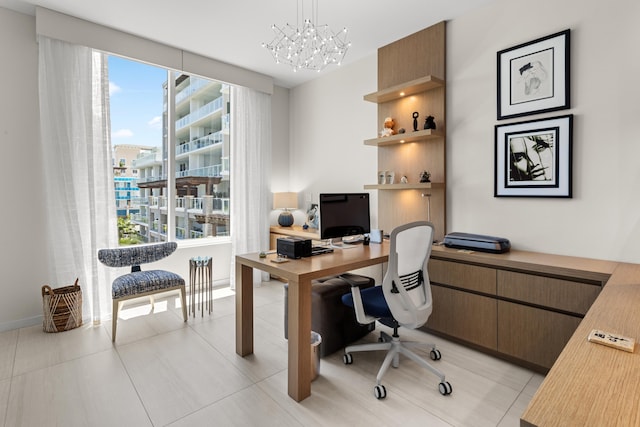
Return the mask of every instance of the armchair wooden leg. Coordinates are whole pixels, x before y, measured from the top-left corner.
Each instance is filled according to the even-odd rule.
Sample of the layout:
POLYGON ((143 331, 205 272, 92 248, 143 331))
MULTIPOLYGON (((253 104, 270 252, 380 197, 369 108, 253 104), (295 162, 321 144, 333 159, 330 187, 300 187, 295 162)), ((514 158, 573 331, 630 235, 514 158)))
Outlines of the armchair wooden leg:
POLYGON ((180 289, 181 295, 181 302, 184 321, 185 322, 187 322, 188 317, 187 313, 186 298, 186 292, 184 284, 180 289))
POLYGON ((115 299, 113 300, 112 317, 112 342, 115 342, 117 325, 118 312, 120 307, 120 303, 119 300, 115 299))

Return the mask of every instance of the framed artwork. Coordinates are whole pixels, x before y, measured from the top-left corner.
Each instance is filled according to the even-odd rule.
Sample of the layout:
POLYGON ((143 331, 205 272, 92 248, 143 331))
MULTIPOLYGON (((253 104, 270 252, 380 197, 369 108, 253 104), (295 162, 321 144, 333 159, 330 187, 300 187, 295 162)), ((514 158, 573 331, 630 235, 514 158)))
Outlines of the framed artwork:
POLYGON ((526 43, 497 52, 497 116, 498 120, 570 108, 570 29, 526 43))
POLYGON ((495 184, 494 197, 549 197, 572 198, 572 135, 573 115, 557 117, 495 126, 495 184))

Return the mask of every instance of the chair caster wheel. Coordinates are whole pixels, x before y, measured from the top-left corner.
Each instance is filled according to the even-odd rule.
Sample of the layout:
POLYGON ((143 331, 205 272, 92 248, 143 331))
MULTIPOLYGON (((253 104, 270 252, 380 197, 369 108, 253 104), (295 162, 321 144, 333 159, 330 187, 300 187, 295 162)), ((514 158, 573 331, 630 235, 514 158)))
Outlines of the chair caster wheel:
POLYGON ((386 388, 382 385, 376 385, 374 388, 374 394, 377 400, 384 399, 386 396, 386 388))
POLYGON ((435 361, 440 360, 441 358, 441 354, 439 350, 435 349, 432 349, 430 353, 430 358, 435 361))
POLYGON ((353 363, 353 358, 351 354, 349 353, 345 353, 343 356, 343 363, 347 365, 349 365, 353 363))
POLYGON ((452 392, 452 387, 449 382, 445 381, 439 383, 439 390, 441 394, 445 396, 451 394, 452 392))

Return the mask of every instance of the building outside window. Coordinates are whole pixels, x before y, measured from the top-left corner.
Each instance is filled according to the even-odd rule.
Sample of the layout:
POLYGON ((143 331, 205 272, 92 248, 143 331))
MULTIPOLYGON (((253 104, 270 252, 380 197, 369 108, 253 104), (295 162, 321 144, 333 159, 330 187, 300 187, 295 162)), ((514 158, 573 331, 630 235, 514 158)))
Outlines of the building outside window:
MULTIPOLYGON (((155 135, 148 145, 122 144, 121 140, 124 135, 135 141, 136 131, 127 131, 113 122, 118 120, 118 98, 124 91, 137 89, 123 87, 116 81, 119 71, 114 67, 124 67, 149 68, 155 73, 158 68, 115 57, 109 57, 109 68, 111 84, 119 90, 111 96, 112 122, 112 140, 114 152, 114 176, 119 224, 125 224, 129 234, 134 230, 140 243, 167 241, 173 236, 168 227, 173 224, 176 240, 229 237, 230 182, 229 177, 230 131, 230 86, 216 81, 172 72, 164 74, 175 79, 175 91, 169 87, 167 77, 157 89, 161 96, 160 110, 155 117, 162 116, 161 120, 152 120, 142 115, 139 121, 161 123, 161 132, 155 135), (174 155, 173 176, 175 183, 174 195, 171 199, 167 188, 170 153, 174 155), (170 137, 168 117, 173 117, 175 134, 170 137), (173 93, 174 102, 170 102, 169 93, 173 93), (175 111, 168 111, 174 105, 175 111)), ((121 242, 131 243, 132 239, 125 239, 121 242)))

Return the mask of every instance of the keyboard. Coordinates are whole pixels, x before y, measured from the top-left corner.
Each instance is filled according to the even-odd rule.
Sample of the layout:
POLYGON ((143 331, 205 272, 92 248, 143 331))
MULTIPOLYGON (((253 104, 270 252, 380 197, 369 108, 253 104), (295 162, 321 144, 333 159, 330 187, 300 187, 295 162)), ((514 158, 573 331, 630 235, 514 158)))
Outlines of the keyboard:
POLYGON ((311 253, 312 256, 317 255, 328 253, 330 253, 334 251, 332 248, 321 246, 312 246, 311 253))

